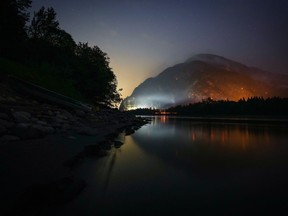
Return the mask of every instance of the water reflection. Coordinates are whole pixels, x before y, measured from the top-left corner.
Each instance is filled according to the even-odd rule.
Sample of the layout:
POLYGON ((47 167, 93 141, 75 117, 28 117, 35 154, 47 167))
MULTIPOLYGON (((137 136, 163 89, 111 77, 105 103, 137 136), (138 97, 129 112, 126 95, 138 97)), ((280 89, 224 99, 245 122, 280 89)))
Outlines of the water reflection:
POLYGON ((208 123, 198 122, 187 119, 176 119, 162 116, 158 118, 154 118, 151 124, 144 126, 132 135, 125 138, 125 144, 118 149, 114 149, 108 157, 99 159, 91 164, 89 169, 83 170, 89 185, 83 194, 58 215, 94 215, 99 214, 118 215, 183 215, 187 213, 205 215, 223 212, 230 216, 236 213, 251 214, 267 213, 271 209, 270 215, 276 215, 276 211, 282 212, 286 207, 288 172, 288 128, 284 126, 271 125, 208 123))
MULTIPOLYGON (((142 128, 133 138, 141 143, 141 140, 149 141, 149 137, 153 142, 157 141, 158 145, 166 145, 169 143, 198 143, 224 145, 232 148, 245 150, 248 146, 252 147, 256 143, 270 144, 271 142, 270 137, 276 135, 285 139, 286 139, 287 127, 282 126, 268 125, 244 124, 238 124, 212 123, 208 123, 189 121, 189 119, 178 119, 165 116, 155 117, 150 126, 142 128)), ((149 147, 146 144, 145 147, 149 147)))
POLYGON ((109 185, 110 180, 113 168, 115 165, 116 160, 117 156, 117 152, 121 149, 113 149, 113 150, 110 157, 108 162, 108 166, 106 175, 104 175, 104 182, 103 189, 105 195, 107 189, 109 185))
POLYGON ((219 123, 199 122, 186 119, 181 119, 165 117, 165 121, 162 117, 155 117, 151 125, 144 127, 132 136, 133 140, 146 152, 151 155, 155 155, 160 159, 171 166, 189 173, 194 173, 209 175, 214 175, 216 171, 220 173, 231 172, 235 172, 228 169, 240 170, 251 170, 260 166, 271 170, 271 163, 277 164, 283 168, 283 163, 288 164, 286 158, 282 153, 288 150, 287 141, 288 128, 284 126, 270 125, 219 123))

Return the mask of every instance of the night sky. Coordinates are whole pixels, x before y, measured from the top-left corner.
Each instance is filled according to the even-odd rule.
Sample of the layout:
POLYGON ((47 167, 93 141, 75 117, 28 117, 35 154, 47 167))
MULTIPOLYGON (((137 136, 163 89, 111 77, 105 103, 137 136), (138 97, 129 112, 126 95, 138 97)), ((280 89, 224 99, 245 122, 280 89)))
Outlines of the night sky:
POLYGON ((119 88, 123 88, 122 97, 130 95, 135 87, 149 77, 155 76, 168 67, 184 61, 196 53, 208 53, 220 55, 243 63, 249 66, 254 66, 275 72, 288 73, 288 0, 282 0, 104 0, 34 0, 32 10, 37 10, 42 6, 48 7, 52 6, 56 11, 61 28, 71 34, 76 42, 88 42, 91 46, 96 45, 110 56, 110 65, 118 78, 119 88))

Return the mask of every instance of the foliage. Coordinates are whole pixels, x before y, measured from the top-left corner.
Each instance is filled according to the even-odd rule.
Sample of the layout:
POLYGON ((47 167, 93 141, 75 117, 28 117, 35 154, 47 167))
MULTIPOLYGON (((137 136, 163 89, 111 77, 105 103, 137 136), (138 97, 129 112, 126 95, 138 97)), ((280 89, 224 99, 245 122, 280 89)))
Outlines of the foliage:
MULTIPOLYGON (((165 112, 171 113, 175 113, 179 116, 288 116, 288 98, 281 98, 277 97, 269 98, 264 99, 263 97, 253 97, 246 99, 240 99, 237 103, 236 101, 222 100, 215 101, 210 98, 205 99, 201 102, 196 103, 187 105, 180 105, 166 109, 165 112)), ((136 115, 155 115, 160 110, 146 109, 139 109, 127 111, 136 115)))
POLYGON ((26 11, 31 5, 31 0, 0 0, 0 33, 1 31, 0 38, 0 56, 12 58, 16 58, 22 55, 24 51, 25 47, 25 40, 27 39, 26 28, 25 26, 27 21, 29 20, 29 15, 26 11))
POLYGON ((115 75, 109 65, 109 56, 96 46, 91 47, 86 43, 80 43, 76 44, 71 35, 61 28, 59 22, 56 18, 56 13, 54 9, 50 7, 49 8, 41 7, 39 11, 35 12, 30 25, 28 29, 24 26, 29 19, 29 15, 26 11, 31 5, 31 0, 2 0, 0 4, 0 10, 1 50, 0 56, 7 59, 0 59, 8 64, 4 64, 6 73, 11 73, 6 68, 12 68, 14 63, 16 68, 12 69, 18 76, 50 88, 51 90, 58 89, 62 92, 66 92, 65 95, 72 95, 65 90, 65 86, 73 92, 78 91, 75 97, 86 98, 90 103, 101 104, 112 107, 117 105, 121 101, 120 94, 117 90, 117 80, 115 75), (11 60, 16 61, 11 64, 11 60), (30 68, 26 71, 24 68, 30 68))
POLYGON ((32 42, 39 41, 46 42, 53 46, 58 47, 67 51, 74 52, 76 45, 76 44, 71 35, 64 30, 60 28, 59 23, 56 19, 56 13, 52 7, 45 9, 45 7, 40 7, 39 11, 35 12, 28 31, 29 37, 34 41, 32 42))
POLYGON ((8 75, 12 75, 24 80, 31 82, 43 87, 75 99, 83 101, 88 101, 76 88, 73 80, 68 80, 58 76, 59 73, 55 72, 57 71, 51 73, 51 68, 47 65, 42 65, 38 67, 34 66, 32 67, 26 66, 21 63, 17 63, 17 62, 1 58, 0 59, 0 77, 5 77, 8 75))
POLYGON ((31 24, 29 28, 29 34, 32 39, 45 39, 49 40, 55 33, 56 35, 59 28, 59 23, 56 19, 56 13, 53 8, 49 7, 46 11, 45 7, 41 7, 38 12, 34 12, 34 16, 31 22, 31 24))
POLYGON ((288 98, 280 98, 276 97, 264 99, 263 97, 253 97, 246 100, 243 98, 237 102, 233 101, 225 101, 221 100, 219 101, 215 101, 210 99, 197 103, 169 108, 168 111, 173 112, 177 112, 178 115, 192 116, 207 115, 229 116, 236 115, 277 115, 279 116, 284 115, 288 115, 288 98))
POLYGON ((76 48, 75 52, 80 61, 79 73, 77 75, 77 87, 83 92, 86 97, 92 98, 99 103, 102 103, 111 106, 115 105, 121 101, 119 93, 117 91, 117 82, 116 78, 114 74, 109 66, 109 58, 98 46, 90 47, 89 48, 88 43, 79 43, 76 48))
POLYGON ((134 115, 155 115, 157 111, 158 112, 160 111, 156 109, 144 108, 138 108, 138 109, 126 111, 134 115))

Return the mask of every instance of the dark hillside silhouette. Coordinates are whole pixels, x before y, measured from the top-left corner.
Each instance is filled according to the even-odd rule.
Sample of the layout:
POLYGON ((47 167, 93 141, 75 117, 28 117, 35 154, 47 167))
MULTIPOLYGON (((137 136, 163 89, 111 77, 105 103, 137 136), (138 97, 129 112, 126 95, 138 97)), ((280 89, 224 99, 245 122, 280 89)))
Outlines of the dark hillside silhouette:
MULTIPOLYGON (((29 14, 27 10, 31 5, 31 0, 2 0, 0 4, 0 58, 1 62, 9 62, 2 66, 3 70, 1 71, 2 75, 7 75, 13 71, 11 67, 14 61, 20 71, 15 74, 20 74, 20 78, 40 84, 45 84, 40 76, 43 74, 43 78, 49 74, 56 79, 62 80, 66 80, 67 85, 71 85, 82 95, 84 100, 93 104, 99 104, 112 107, 116 106, 121 101, 120 94, 117 90, 117 80, 115 75, 109 65, 109 56, 96 46, 91 47, 86 43, 81 43, 76 44, 72 36, 60 27, 60 24, 56 17, 57 15, 55 11, 52 7, 47 8, 42 7, 33 15, 30 26, 26 26, 29 20, 29 14), (22 63, 24 68, 28 67, 33 71, 37 70, 39 74, 38 81, 28 70, 24 70, 26 74, 21 74, 21 70, 22 66, 18 66, 22 63)), ((54 84, 47 79, 47 83, 45 87, 49 87, 54 84)))

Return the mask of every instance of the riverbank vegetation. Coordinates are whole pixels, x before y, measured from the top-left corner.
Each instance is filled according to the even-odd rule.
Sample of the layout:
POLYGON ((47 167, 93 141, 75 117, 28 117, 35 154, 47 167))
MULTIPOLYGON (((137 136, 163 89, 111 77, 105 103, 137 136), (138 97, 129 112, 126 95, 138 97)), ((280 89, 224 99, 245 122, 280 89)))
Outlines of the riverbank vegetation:
POLYGON ((76 43, 71 35, 61 28, 54 9, 42 7, 32 15, 28 11, 32 2, 29 0, 3 0, 0 4, 0 28, 1 32, 0 37, 0 73, 1 77, 6 77, 12 75, 73 98, 94 104, 100 104, 111 107, 117 106, 121 99, 121 95, 117 90, 117 80, 115 75, 109 65, 109 56, 97 46, 91 46, 87 43, 76 43))
MULTIPOLYGON (((281 98, 277 97, 269 98, 264 99, 263 97, 251 97, 253 98, 244 99, 244 98, 238 101, 220 100, 217 101, 210 98, 197 103, 185 105, 180 105, 166 109, 165 112, 167 114, 171 113, 175 114, 179 116, 244 116, 288 116, 288 98, 281 98)), ((137 115, 153 115, 156 113, 161 113, 161 111, 153 109, 138 109, 129 111, 137 115)))

